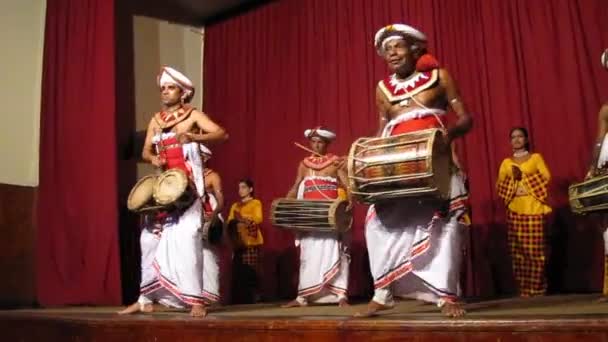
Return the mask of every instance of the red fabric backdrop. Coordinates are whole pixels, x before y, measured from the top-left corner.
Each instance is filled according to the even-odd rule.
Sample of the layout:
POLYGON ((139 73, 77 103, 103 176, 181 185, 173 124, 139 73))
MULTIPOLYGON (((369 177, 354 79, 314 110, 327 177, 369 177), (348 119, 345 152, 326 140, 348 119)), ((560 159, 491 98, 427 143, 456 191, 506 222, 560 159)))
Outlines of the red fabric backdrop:
POLYGON ((117 163, 115 125, 115 69, 114 0, 48 0, 47 5, 43 76, 41 121, 40 170, 37 252, 37 290, 39 302, 43 305, 78 304, 119 304, 121 300, 117 211, 116 168, 117 163))
MULTIPOLYGON (((556 214, 550 237, 553 254, 550 276, 553 291, 599 291, 601 284, 601 234, 572 218, 567 209, 567 185, 583 177, 596 127, 596 116, 602 101, 608 97, 608 73, 600 69, 599 56, 608 45, 608 7, 605 0, 576 1, 478 0, 443 1, 437 0, 379 1, 357 0, 283 0, 208 28, 206 34, 204 68, 205 110, 224 125, 230 133, 231 141, 217 149, 213 164, 222 174, 229 200, 236 200, 236 180, 247 175, 255 180, 257 194, 264 202, 267 216, 270 201, 285 194, 292 184, 298 162, 307 154, 293 146, 293 141, 303 142, 303 129, 322 124, 334 129, 339 136, 331 151, 345 155, 351 142, 358 137, 372 134, 378 125, 373 96, 376 82, 387 74, 387 69, 372 47, 373 35, 382 25, 404 21, 423 30, 429 37, 431 50, 459 83, 463 97, 474 116, 474 129, 459 145, 470 178, 474 226, 471 230, 472 247, 466 274, 467 294, 471 296, 496 295, 512 291, 505 242, 503 207, 495 195, 494 184, 499 164, 510 152, 508 132, 513 125, 529 126, 535 149, 543 154, 554 175, 551 191, 556 214)), ((295 295, 297 271, 292 235, 266 223, 264 227, 266 255, 264 287, 267 297, 288 297, 295 295)), ((363 232, 362 205, 356 208, 350 295, 369 294, 370 284, 363 232)), ((224 268, 223 288, 226 295, 229 270, 224 268)))

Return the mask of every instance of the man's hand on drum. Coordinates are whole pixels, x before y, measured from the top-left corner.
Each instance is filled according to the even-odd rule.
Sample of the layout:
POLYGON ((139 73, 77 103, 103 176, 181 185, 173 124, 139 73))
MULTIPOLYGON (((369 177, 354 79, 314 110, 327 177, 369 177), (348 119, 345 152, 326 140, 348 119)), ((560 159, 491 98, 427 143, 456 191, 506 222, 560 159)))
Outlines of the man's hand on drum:
POLYGON ((594 177, 597 173, 597 170, 593 165, 588 171, 585 177, 585 180, 587 180, 594 177))
POLYGON ((585 180, 587 180, 596 176, 602 175, 606 173, 608 165, 608 162, 603 163, 599 168, 594 165, 596 164, 591 165, 589 170, 585 178, 585 180))
POLYGON ((445 150, 450 150, 451 148, 451 144, 453 139, 448 129, 444 128, 441 129, 444 145, 445 150))
POLYGON ((151 160, 151 164, 159 168, 163 167, 166 163, 166 161, 165 159, 161 157, 156 155, 157 156, 153 156, 151 160))

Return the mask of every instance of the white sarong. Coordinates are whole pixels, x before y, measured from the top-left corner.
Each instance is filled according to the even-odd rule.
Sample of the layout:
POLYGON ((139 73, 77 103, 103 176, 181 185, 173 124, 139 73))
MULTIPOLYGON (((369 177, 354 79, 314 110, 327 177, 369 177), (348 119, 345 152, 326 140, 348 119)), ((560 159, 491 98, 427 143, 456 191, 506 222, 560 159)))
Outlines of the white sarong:
MULTIPOLYGON (((442 305, 446 301, 455 301, 460 295, 461 291, 459 282, 464 242, 463 232, 466 226, 460 223, 460 217, 466 213, 467 192, 462 177, 457 174, 451 174, 451 196, 447 215, 442 216, 437 214, 440 209, 436 203, 426 202, 415 199, 394 199, 383 203, 370 206, 366 217, 365 234, 375 291, 373 300, 384 305, 393 306, 393 296, 413 298, 442 305)), ((390 136, 393 129, 398 123, 431 115, 444 115, 442 110, 422 109, 403 114, 388 123, 381 136, 390 136)))
MULTIPOLYGON (((608 163, 608 134, 606 134, 602 143, 601 149, 598 157, 598 161, 596 167, 599 169, 605 167, 603 166, 608 166, 604 164, 608 163)), ((607 226, 603 233, 604 245, 604 249, 605 255, 608 255, 608 228, 607 226)))
MULTIPOLYGON (((139 302, 144 304, 156 301, 164 305, 179 308, 183 308, 193 305, 210 304, 219 301, 219 263, 216 248, 202 240, 201 230, 203 222, 203 213, 202 200, 198 197, 187 210, 172 213, 165 219, 163 224, 159 225, 150 218, 145 222, 140 239, 142 254, 142 276, 139 302)), ((203 165, 200 156, 198 143, 183 144, 183 152, 187 163, 191 169, 194 183, 200 197, 204 195, 203 165)), ((161 137, 164 139, 174 133, 165 134, 161 137)))
MULTIPOLYGON (((298 294, 297 301, 303 304, 308 302, 321 303, 336 303, 341 299, 346 298, 347 293, 350 258, 341 238, 334 232, 307 232, 298 234, 295 244, 300 246, 300 265, 298 294)), ((322 179, 326 181, 332 181, 337 183, 337 179, 330 177, 323 177, 307 176, 300 184, 298 195, 299 200, 304 198, 304 185, 307 180, 322 179)))

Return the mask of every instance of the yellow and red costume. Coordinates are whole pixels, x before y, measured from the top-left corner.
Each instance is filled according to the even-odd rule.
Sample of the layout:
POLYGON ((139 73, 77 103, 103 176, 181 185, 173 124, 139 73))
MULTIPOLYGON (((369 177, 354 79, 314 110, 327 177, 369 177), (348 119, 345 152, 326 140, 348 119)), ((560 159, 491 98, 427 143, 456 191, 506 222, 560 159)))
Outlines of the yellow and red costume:
POLYGON ((547 203, 548 191, 548 185, 551 178, 550 172, 540 154, 534 153, 524 163, 515 163, 512 158, 507 158, 501 163, 497 184, 497 191, 506 206, 507 212, 508 238, 511 254, 514 274, 518 284, 521 295, 526 296, 543 295, 546 291, 545 262, 545 250, 546 246, 545 235, 545 225, 546 215, 552 211, 547 203), (518 167, 522 174, 521 180, 515 180, 512 169, 513 166, 518 167))

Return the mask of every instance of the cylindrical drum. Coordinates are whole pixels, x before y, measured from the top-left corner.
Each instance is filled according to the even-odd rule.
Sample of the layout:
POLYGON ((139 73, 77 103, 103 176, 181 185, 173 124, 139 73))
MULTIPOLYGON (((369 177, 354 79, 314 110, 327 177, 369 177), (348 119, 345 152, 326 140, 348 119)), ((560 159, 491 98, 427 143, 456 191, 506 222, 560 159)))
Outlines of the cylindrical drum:
POLYGON ((572 211, 579 214, 583 213, 607 210, 608 208, 608 175, 601 175, 579 183, 572 184, 569 188, 569 200, 572 211))
POLYGON ((339 200, 330 201, 326 200, 305 200, 281 198, 273 201, 271 208, 271 221, 275 226, 287 229, 300 231, 335 232, 340 233, 350 229, 352 224, 352 213, 346 210, 349 201, 339 200))
POLYGON ((445 143, 441 136, 443 133, 437 129, 428 129, 420 131, 381 138, 361 138, 355 141, 351 147, 348 159, 348 174, 350 191, 358 200, 368 203, 374 203, 392 198, 419 197, 425 196, 440 199, 449 199, 450 194, 451 158, 450 148, 445 143))

